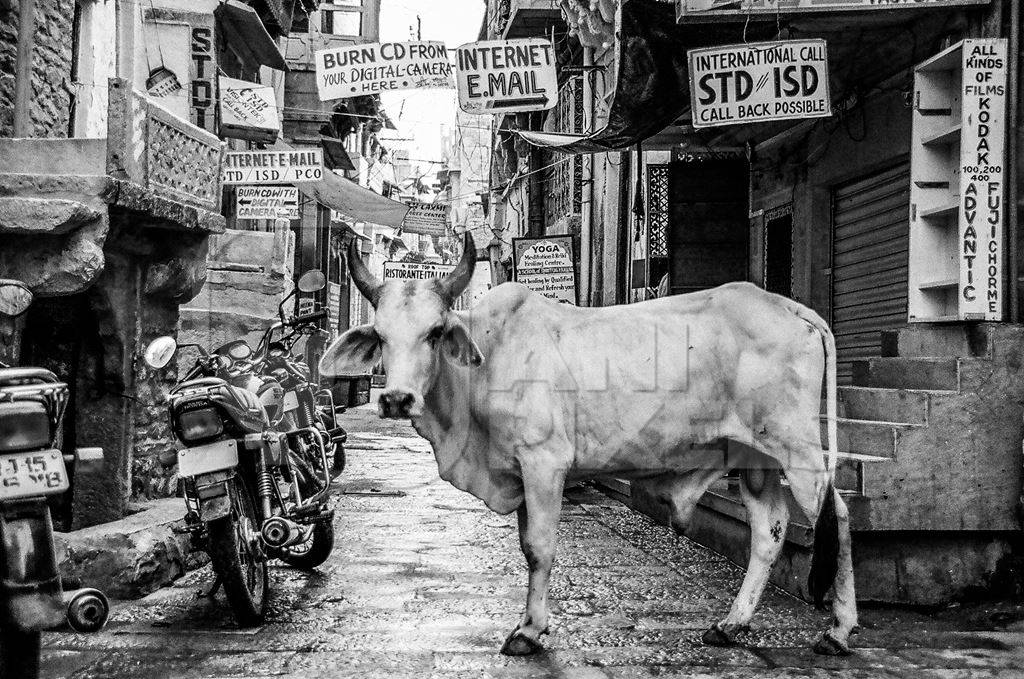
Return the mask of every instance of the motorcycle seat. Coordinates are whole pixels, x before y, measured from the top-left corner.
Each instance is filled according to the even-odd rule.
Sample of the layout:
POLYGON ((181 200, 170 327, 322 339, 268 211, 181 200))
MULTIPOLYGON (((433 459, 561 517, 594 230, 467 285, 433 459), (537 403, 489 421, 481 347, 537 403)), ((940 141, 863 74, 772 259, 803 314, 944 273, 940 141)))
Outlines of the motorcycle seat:
POLYGON ((257 394, 245 389, 233 386, 220 378, 204 377, 183 382, 172 389, 171 396, 178 396, 190 390, 204 388, 212 392, 214 399, 241 428, 253 430, 261 430, 269 425, 270 421, 266 411, 257 394))

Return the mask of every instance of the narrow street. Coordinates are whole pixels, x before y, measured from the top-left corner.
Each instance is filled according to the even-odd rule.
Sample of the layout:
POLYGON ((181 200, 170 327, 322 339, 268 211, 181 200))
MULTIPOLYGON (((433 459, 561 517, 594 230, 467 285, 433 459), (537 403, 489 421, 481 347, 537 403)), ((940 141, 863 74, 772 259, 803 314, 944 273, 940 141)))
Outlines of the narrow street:
POLYGON ((212 677, 542 677, 607 678, 724 676, 877 677, 1022 677, 1024 633, 964 631, 972 624, 866 609, 861 616, 865 628, 852 639, 857 651, 851 658, 821 658, 808 648, 828 616, 778 590, 769 590, 742 648, 708 648, 699 642, 701 632, 725 614, 743 573, 718 555, 670 532, 590 488, 573 490, 566 499, 552 593, 554 618, 545 653, 533 658, 505 658, 496 651, 519 616, 525 592, 525 568, 518 547, 514 516, 495 516, 473 498, 440 481, 430 449, 407 425, 382 422, 366 406, 348 414, 350 461, 336 505, 337 546, 331 559, 316 572, 304 573, 277 566, 272 571, 272 604, 267 623, 258 629, 237 629, 221 596, 213 602, 197 598, 198 589, 212 580, 208 566, 140 601, 117 604, 105 632, 93 635, 46 634, 43 661, 45 677, 156 679, 212 677))

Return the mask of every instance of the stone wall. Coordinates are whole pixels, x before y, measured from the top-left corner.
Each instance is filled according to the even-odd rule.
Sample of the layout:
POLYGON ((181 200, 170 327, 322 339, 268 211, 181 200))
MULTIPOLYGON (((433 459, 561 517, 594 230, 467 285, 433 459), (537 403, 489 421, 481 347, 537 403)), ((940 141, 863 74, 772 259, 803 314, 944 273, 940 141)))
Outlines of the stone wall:
MULTIPOLYGON (((35 48, 33 54, 33 81, 31 104, 34 137, 67 137, 68 132, 73 90, 71 67, 72 61, 72 39, 75 2, 66 0, 36 0, 35 48)), ((18 16, 17 3, 13 3, 13 8, 0 12, 0 137, 12 136, 14 89, 14 72, 16 61, 18 30, 18 16)))

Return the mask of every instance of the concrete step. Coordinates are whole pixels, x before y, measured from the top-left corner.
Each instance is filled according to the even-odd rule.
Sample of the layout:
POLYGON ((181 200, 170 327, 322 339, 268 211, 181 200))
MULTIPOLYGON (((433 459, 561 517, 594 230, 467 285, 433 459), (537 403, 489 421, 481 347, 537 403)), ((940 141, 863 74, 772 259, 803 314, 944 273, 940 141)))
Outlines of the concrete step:
MULTIPOLYGON (((843 385, 837 388, 837 410, 840 417, 857 420, 870 420, 903 424, 924 425, 928 423, 929 397, 930 391, 926 390, 899 389, 847 386, 843 385)), ((823 411, 825 406, 823 400, 822 405, 823 411)))
POLYGON ((1001 323, 965 323, 925 324, 921 323, 881 332, 881 357, 921 358, 926 357, 975 357, 988 358, 999 353, 1000 346, 1019 347, 1024 341, 1024 326, 1001 323))
MULTIPOLYGON (((921 425, 914 425, 881 421, 838 418, 837 423, 838 450, 843 458, 859 462, 874 461, 879 458, 890 459, 895 457, 897 443, 901 432, 921 428, 921 425)), ((820 426, 823 450, 827 445, 827 423, 823 417, 820 426)))
POLYGON ((911 390, 933 390, 954 391, 959 389, 959 366, 958 359, 954 357, 928 358, 880 357, 852 361, 852 380, 854 386, 911 390))

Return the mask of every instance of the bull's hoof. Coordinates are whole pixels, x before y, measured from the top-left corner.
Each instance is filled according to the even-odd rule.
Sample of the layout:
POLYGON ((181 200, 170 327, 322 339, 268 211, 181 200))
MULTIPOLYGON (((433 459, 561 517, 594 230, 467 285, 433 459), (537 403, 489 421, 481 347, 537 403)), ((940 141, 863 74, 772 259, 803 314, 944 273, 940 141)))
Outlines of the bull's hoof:
POLYGON ((733 645, 735 642, 731 635, 721 628, 719 624, 715 624, 702 634, 702 642, 707 645, 724 647, 733 645))
POLYGON ((846 644, 835 639, 829 632, 824 632, 815 644, 813 648, 814 652, 820 655, 831 656, 843 656, 852 654, 849 648, 846 644))
POLYGON ((537 641, 523 635, 519 630, 514 630, 505 641, 500 651, 502 654, 510 656, 523 656, 536 654, 543 649, 542 645, 537 641))

